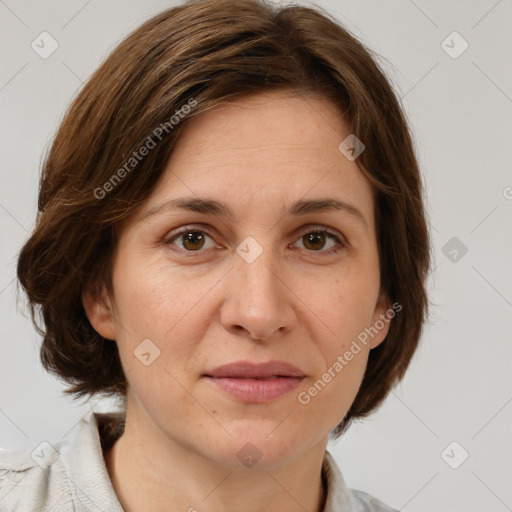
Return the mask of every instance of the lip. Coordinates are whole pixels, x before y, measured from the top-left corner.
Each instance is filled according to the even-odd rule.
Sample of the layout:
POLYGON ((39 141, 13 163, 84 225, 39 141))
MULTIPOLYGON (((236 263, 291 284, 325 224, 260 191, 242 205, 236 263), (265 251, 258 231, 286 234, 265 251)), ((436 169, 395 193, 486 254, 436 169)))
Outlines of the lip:
POLYGON ((234 397, 244 402, 257 403, 262 403, 274 400, 290 392, 298 386, 305 377, 278 377, 273 379, 267 380, 243 378, 217 378, 205 376, 205 378, 212 382, 217 388, 234 397))
POLYGON ((274 360, 262 363, 255 363, 247 361, 240 361, 223 365, 205 373, 205 376, 217 378, 238 378, 253 379, 273 377, 305 377, 304 373, 296 367, 284 361, 274 360))
POLYGON ((299 369, 292 365, 283 361, 271 361, 263 363, 253 363, 245 361, 241 361, 221 366, 202 375, 220 390, 242 401, 256 403, 262 403, 274 400, 292 391, 302 382, 305 376, 299 369))

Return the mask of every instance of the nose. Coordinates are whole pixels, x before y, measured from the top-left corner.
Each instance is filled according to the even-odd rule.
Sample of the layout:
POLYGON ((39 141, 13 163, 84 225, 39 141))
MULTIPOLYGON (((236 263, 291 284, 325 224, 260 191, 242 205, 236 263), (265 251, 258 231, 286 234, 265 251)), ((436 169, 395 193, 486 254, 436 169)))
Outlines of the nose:
POLYGON ((249 262, 245 260, 237 254, 234 257, 234 265, 227 277, 226 298, 221 307, 220 320, 225 329, 234 334, 260 340, 270 340, 277 339, 292 331, 297 321, 296 312, 294 306, 294 295, 287 280, 287 274, 279 270, 279 266, 275 260, 271 250, 264 250, 255 261, 249 262))

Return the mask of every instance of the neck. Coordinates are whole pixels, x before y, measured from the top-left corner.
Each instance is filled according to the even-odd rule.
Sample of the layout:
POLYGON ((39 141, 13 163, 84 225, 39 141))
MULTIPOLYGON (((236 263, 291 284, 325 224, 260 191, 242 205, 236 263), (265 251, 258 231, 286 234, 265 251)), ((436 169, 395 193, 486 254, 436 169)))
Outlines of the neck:
POLYGON ((105 454, 105 460, 112 484, 121 504, 126 512, 183 510, 189 512, 237 511, 256 512, 308 511, 319 512, 323 510, 326 496, 321 471, 326 442, 322 441, 287 464, 271 469, 243 468, 234 469, 217 461, 208 459, 196 450, 173 439, 135 415, 130 415, 128 410, 124 433, 105 454))

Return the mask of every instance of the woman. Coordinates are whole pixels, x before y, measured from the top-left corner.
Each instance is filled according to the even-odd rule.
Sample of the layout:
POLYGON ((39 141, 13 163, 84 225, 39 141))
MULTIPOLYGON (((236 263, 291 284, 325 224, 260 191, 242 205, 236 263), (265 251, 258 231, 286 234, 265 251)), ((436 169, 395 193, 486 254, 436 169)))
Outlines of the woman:
POLYGON ((280 7, 255 0, 202 0, 169 9, 149 20, 122 41, 84 86, 65 115, 42 170, 37 226, 19 254, 18 278, 29 299, 32 316, 41 311, 43 341, 41 356, 44 367, 69 383, 69 392, 78 397, 111 394, 124 398, 125 411, 119 415, 94 413, 82 421, 69 441, 41 445, 30 453, 3 453, 0 464, 0 505, 4 510, 213 511, 388 511, 393 509, 364 492, 348 489, 337 465, 325 448, 329 437, 338 438, 355 419, 365 417, 379 405, 404 374, 418 344, 427 311, 425 284, 430 258, 420 174, 406 120, 393 91, 368 50, 327 14, 301 6, 280 7))

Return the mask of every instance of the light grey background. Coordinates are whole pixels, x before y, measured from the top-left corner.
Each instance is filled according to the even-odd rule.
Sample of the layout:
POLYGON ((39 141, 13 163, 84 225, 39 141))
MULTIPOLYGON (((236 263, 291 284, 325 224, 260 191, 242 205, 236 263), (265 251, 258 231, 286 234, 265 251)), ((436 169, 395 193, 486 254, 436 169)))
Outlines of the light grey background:
MULTIPOLYGON (((435 253, 435 269, 429 284, 434 307, 419 350, 401 386, 394 390, 376 415, 352 426, 345 436, 328 446, 340 465, 349 486, 364 490, 403 511, 512 511, 512 388, 511 384, 512 234, 511 114, 512 110, 512 0, 414 0, 328 0, 317 2, 340 19, 360 39, 388 60, 382 63, 399 91, 414 130, 425 179, 435 253), (470 46, 456 59, 445 51, 457 52, 463 42, 453 35, 440 44, 456 30, 470 46), (456 246, 443 248, 453 236, 468 249, 464 256, 456 246), (463 449, 470 457, 456 470, 447 465, 458 462, 463 449), (440 453, 454 440, 459 444, 449 449, 443 458, 440 453)), ((129 32, 150 16, 174 4, 170 1, 100 0, 0 0, 0 33, 2 53, 0 82, 1 140, 0 231, 0 446, 7 448, 36 447, 42 440, 53 441, 65 437, 92 405, 75 403, 62 395, 63 386, 42 371, 38 358, 39 338, 26 315, 16 307, 14 278, 17 252, 35 223, 39 166, 69 102, 107 53, 129 32), (60 46, 48 59, 42 59, 30 46, 42 31, 48 31, 60 46)))

